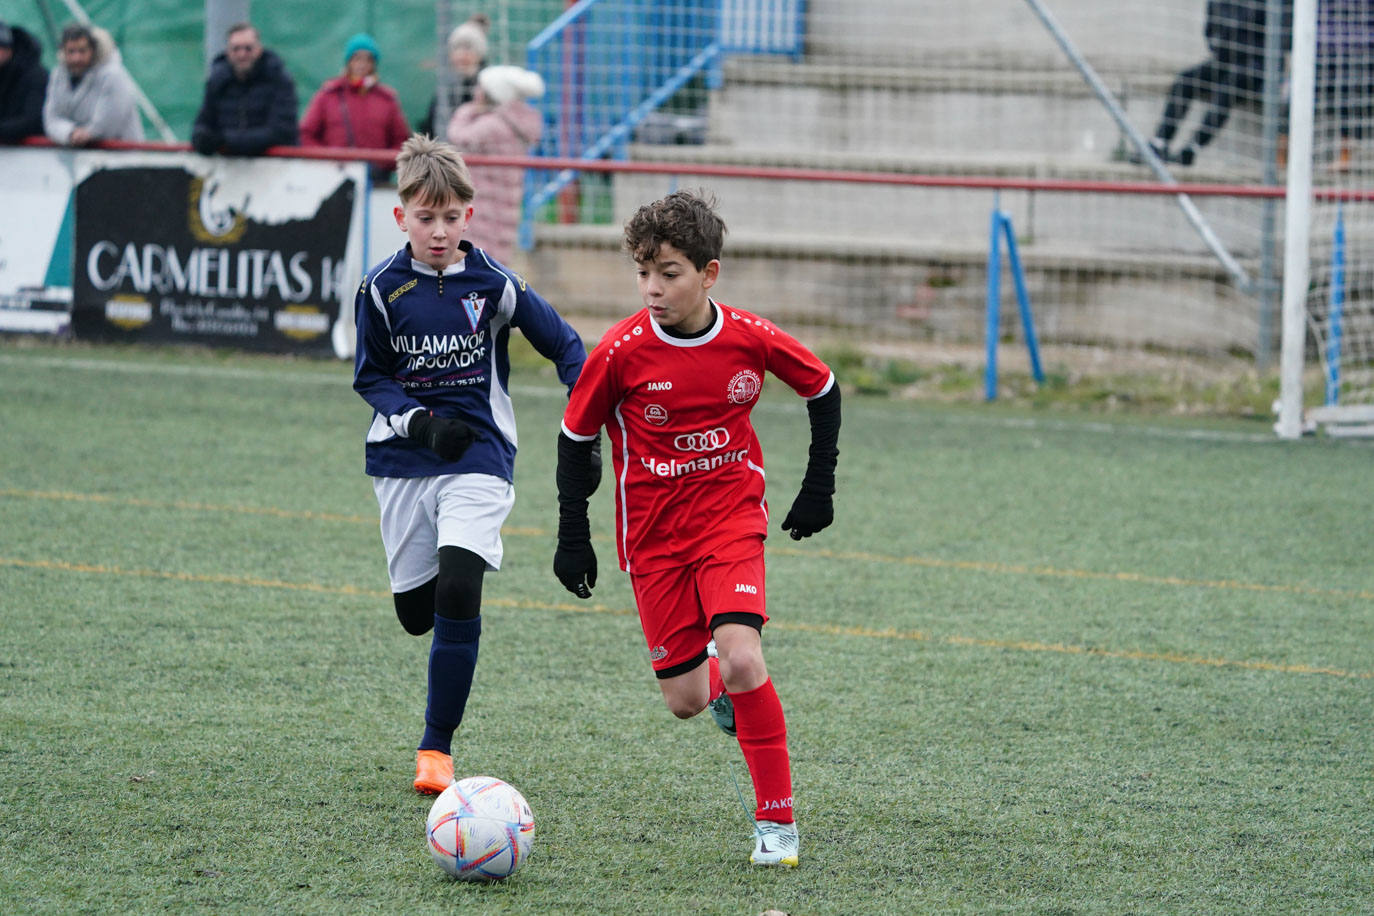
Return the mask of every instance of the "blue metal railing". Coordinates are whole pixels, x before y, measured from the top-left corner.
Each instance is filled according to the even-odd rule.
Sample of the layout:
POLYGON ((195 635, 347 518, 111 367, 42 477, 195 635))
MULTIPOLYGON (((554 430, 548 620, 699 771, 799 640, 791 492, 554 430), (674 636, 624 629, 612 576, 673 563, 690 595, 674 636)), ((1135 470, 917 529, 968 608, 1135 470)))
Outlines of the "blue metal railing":
MULTIPOLYGON (((624 159, 635 127, 697 76, 703 75, 708 88, 720 87, 722 58, 726 52, 800 54, 805 4, 799 0, 680 0, 668 4, 657 0, 579 0, 528 43, 526 67, 543 75, 548 91, 538 103, 547 128, 533 152, 537 156, 594 160, 605 158, 624 159)), ((576 170, 528 171, 519 244, 526 249, 533 244, 533 223, 540 210, 578 176, 576 170)))

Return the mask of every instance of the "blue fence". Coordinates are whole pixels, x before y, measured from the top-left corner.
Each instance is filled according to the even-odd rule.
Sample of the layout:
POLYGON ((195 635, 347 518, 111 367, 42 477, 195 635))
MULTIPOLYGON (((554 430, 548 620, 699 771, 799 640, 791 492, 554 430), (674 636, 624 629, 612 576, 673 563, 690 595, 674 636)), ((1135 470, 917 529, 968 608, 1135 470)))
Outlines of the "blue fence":
MULTIPOLYGON (((537 156, 586 159, 623 158, 636 126, 696 77, 702 76, 708 89, 720 87, 722 57, 727 52, 800 54, 804 3, 772 0, 676 0, 670 4, 651 0, 579 0, 528 43, 526 67, 542 74, 549 90, 539 103, 547 128, 534 152, 537 156)), ((530 171, 527 176, 520 244, 528 249, 533 241, 533 220, 543 207, 578 176, 576 171, 530 171)))

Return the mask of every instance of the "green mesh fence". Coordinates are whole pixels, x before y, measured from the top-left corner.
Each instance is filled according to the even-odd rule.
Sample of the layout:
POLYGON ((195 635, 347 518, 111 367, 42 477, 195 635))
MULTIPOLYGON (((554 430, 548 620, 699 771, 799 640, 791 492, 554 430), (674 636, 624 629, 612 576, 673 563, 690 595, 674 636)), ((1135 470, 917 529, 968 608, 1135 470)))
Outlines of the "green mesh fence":
MULTIPOLYGON (((262 33, 264 44, 282 56, 296 81, 301 112, 321 83, 342 71, 342 49, 350 36, 364 30, 376 39, 382 51, 380 79, 398 91, 407 119, 413 124, 424 116, 435 85, 437 3, 432 0, 365 0, 327 5, 309 0, 286 0, 252 5, 252 20, 262 33)), ((187 139, 202 96, 204 74, 204 0, 91 0, 81 4, 93 21, 110 32, 121 51, 127 68, 179 139, 187 139)), ((480 10, 492 19, 489 63, 524 63, 524 44, 564 9, 563 0, 513 0, 490 3, 452 2, 449 20, 454 26, 480 10)), ((31 31, 43 46, 45 66, 54 66, 57 33, 71 17, 61 0, 8 0, 0 5, 0 18, 31 31)))

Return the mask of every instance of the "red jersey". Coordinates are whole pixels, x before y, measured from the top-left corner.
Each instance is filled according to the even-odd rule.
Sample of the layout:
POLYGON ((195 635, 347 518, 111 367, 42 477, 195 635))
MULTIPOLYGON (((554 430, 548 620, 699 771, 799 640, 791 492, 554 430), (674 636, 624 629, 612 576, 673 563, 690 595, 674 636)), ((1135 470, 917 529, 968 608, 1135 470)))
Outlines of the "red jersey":
POLYGON ((835 381, 832 371, 806 347, 765 319, 713 301, 715 321, 702 336, 683 339, 665 333, 645 309, 613 326, 588 357, 565 410, 563 432, 574 440, 587 441, 607 427, 616 485, 617 546, 622 569, 638 574, 690 563, 724 543, 767 533, 763 455, 750 418, 767 370, 809 401, 828 392, 835 381))

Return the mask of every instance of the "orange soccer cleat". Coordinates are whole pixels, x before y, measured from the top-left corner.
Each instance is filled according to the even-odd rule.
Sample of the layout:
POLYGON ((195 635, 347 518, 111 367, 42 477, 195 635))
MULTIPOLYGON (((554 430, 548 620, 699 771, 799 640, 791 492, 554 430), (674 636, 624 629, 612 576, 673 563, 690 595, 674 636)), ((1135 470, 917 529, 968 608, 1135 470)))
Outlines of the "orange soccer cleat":
POLYGON ((417 792, 428 795, 436 795, 442 793, 453 781, 453 767, 451 755, 434 750, 423 749, 417 751, 416 774, 413 785, 417 792))

